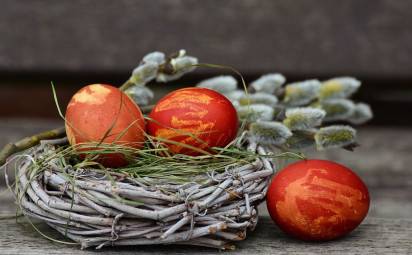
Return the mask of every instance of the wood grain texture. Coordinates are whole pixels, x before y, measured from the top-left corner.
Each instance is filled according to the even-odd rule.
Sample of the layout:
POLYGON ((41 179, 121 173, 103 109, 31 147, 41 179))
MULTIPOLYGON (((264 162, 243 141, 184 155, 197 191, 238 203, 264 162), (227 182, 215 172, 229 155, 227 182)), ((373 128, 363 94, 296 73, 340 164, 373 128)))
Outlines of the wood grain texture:
MULTIPOLYGON (((373 189, 369 189, 371 200, 371 206, 368 215, 375 218, 400 219, 408 219, 412 220, 412 186, 407 188, 373 189)), ((0 185, 0 202, 0 217, 12 215, 16 213, 16 206, 13 198, 10 192, 0 185)), ((269 216, 265 203, 262 203, 259 207, 259 212, 261 216, 269 216)))
POLYGON ((153 50, 174 51, 183 47, 203 61, 231 65, 246 73, 257 73, 276 71, 298 75, 345 74, 381 77, 411 77, 412 55, 412 22, 410 13, 412 2, 407 0, 330 1, 326 0, 286 1, 215 0, 209 1, 181 0, 161 1, 103 0, 81 1, 58 1, 44 0, 27 2, 22 0, 0 0, 0 19, 0 71, 7 72, 25 71, 36 72, 62 71, 67 72, 112 72, 129 70, 137 64, 143 54, 153 50))
MULTIPOLYGON (((412 130, 408 128, 360 127, 358 130, 358 141, 361 146, 356 148, 355 152, 351 152, 339 149, 328 150, 324 152, 314 151, 307 151, 306 155, 311 158, 317 158, 333 160, 348 166, 361 176, 370 188, 393 188, 412 187, 412 172, 410 168, 412 165, 412 130)), ((0 118, 0 148, 7 143, 15 141, 25 136, 46 130, 58 127, 62 125, 62 121, 50 121, 35 119, 5 119, 0 118)))
POLYGON ((319 158, 333 160, 345 165, 352 169, 362 177, 369 187, 385 188, 412 187, 412 157, 410 156, 412 152, 412 131, 410 128, 370 127, 359 127, 358 132, 357 139, 360 145, 354 152, 337 149, 327 150, 323 152, 315 151, 309 151, 306 155, 311 158, 319 158))
MULTIPOLYGON (((299 241, 291 238, 282 233, 268 217, 261 217, 257 229, 249 234, 246 240, 237 243, 237 249, 229 254, 235 253, 238 254, 410 254, 412 251, 412 220, 403 220, 371 218, 367 218, 362 225, 349 235, 342 239, 334 241, 320 243, 299 241)), ((96 254, 95 250, 90 250, 80 251, 78 247, 54 243, 42 237, 31 228, 28 224, 21 220, 22 223, 17 224, 14 220, 6 220, 2 222, 2 231, 0 231, 0 254, 26 254, 35 255, 58 254, 62 255, 69 254, 96 254)), ((98 253, 100 254, 121 254, 126 255, 139 253, 137 254, 188 254, 192 253, 201 254, 221 254, 220 252, 212 249, 194 247, 178 246, 160 246, 146 247, 105 248, 98 253)), ((56 232, 43 224, 36 224, 42 232, 54 238, 59 237, 56 232)))
MULTIPOLYGON (((229 253, 242 254, 412 254, 412 175, 408 167, 412 162, 410 155, 412 151, 412 133, 410 129, 392 128, 377 128, 369 127, 360 129, 359 140, 362 145, 355 153, 338 150, 329 151, 324 153, 314 152, 308 152, 314 157, 329 158, 348 165, 361 175, 369 187, 372 201, 369 215, 362 225, 347 237, 336 241, 321 243, 302 242, 288 237, 281 232, 268 217, 264 204, 260 205, 261 214, 260 221, 255 232, 249 234, 246 240, 237 244, 237 250, 229 253)), ((0 254, 29 254, 33 255, 62 254, 97 254, 94 250, 80 251, 77 246, 62 245, 47 240, 34 231, 24 219, 19 219, 17 224, 15 220, 1 220, 0 243, 0 254)), ((61 125, 61 122, 23 119, 0 119, 0 146, 25 136, 61 125)), ((154 247, 129 247, 117 249, 111 248, 104 249, 98 254, 187 254, 191 253, 204 254, 222 254, 216 250, 195 247, 177 246, 156 246, 154 247)), ((15 207, 10 193, 4 191, 4 186, 0 186, 0 216, 15 212, 15 207)), ((42 223, 36 223, 40 230, 53 238, 61 238, 57 233, 42 223)))

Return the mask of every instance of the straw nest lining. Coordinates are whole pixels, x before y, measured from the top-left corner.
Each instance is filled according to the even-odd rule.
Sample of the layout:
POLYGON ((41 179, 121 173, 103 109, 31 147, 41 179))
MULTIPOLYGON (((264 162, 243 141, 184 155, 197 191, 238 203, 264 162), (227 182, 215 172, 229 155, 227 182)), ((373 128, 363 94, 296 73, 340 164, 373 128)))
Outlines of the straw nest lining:
POLYGON ((31 171, 36 158, 41 157, 67 141, 63 139, 43 141, 39 145, 26 151, 24 156, 18 157, 15 193, 22 210, 25 215, 40 219, 65 236, 80 244, 82 248, 93 247, 100 248, 104 246, 139 245, 164 244, 182 244, 212 247, 222 249, 233 249, 232 241, 244 240, 247 229, 254 230, 258 220, 257 205, 264 200, 270 178, 275 171, 273 160, 269 159, 265 148, 250 142, 247 150, 256 153, 256 160, 250 163, 229 167, 222 172, 217 173, 210 171, 205 174, 206 183, 187 182, 183 184, 162 184, 148 185, 124 174, 108 171, 104 172, 89 168, 74 169, 70 167, 61 168, 51 160, 39 171, 31 171), (76 178, 67 178, 75 174, 76 178))

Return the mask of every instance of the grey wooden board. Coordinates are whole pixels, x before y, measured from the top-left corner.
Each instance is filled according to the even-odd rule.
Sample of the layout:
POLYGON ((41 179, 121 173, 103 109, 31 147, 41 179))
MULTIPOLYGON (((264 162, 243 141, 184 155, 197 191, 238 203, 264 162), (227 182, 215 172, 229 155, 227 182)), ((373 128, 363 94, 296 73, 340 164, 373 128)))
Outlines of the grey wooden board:
MULTIPOLYGON (((367 218, 361 226, 344 238, 339 240, 319 243, 311 242, 305 242, 290 238, 281 232, 274 224, 269 217, 261 217, 257 229, 249 234, 246 240, 236 243, 238 249, 228 254, 347 254, 410 254, 412 250, 412 220, 403 220, 372 218, 367 218)), ((0 242, 0 254, 30 254, 35 255, 58 254, 62 255, 69 254, 96 254, 94 250, 79 251, 78 247, 55 243, 45 239, 37 233, 26 223, 17 224, 15 220, 1 221, 0 242)), ((177 246, 164 246, 159 245, 151 247, 104 248, 98 254, 120 254, 124 255, 135 254, 220 254, 218 250, 197 247, 177 246)), ((38 226, 42 232, 52 237, 60 237, 43 223, 38 226)))
MULTIPOLYGON (((342 149, 329 150, 324 152, 314 151, 308 151, 306 155, 310 158, 321 158, 334 160, 348 166, 360 175, 370 188, 391 188, 412 187, 412 157, 410 156, 412 152, 412 128, 359 127, 358 131, 358 142, 362 145, 353 152, 346 151, 342 149)), ((50 121, 35 119, 5 119, 0 118, 0 148, 9 142, 15 141, 25 136, 49 129, 61 126, 64 123, 57 121, 50 121)))
POLYGON ((327 150, 323 152, 315 151, 311 151, 306 154, 309 158, 322 158, 336 161, 349 167, 359 174, 365 181, 369 187, 376 187, 380 188, 387 187, 401 187, 412 186, 412 128, 382 127, 359 127, 358 130, 357 140, 360 145, 354 152, 337 149, 327 150))
MULTIPOLYGON (((372 203, 369 215, 374 217, 397 218, 412 218, 412 171, 409 167, 412 163, 412 158, 409 156, 412 152, 412 129, 390 128, 380 128, 372 127, 370 128, 361 128, 359 132, 358 139, 361 145, 355 152, 350 152, 342 150, 331 150, 324 152, 318 152, 312 151, 308 152, 308 157, 317 158, 323 158, 335 160, 352 168, 359 174, 369 187, 371 195, 372 203)), ((33 119, 0 119, 0 147, 8 142, 15 141, 24 136, 60 126, 62 122, 33 119)), ((13 212, 15 209, 10 198, 8 198, 8 203, 4 203, 0 207, 0 214, 13 212)), ((267 211, 265 205, 260 206, 261 215, 267 215, 267 211)), ((0 186, 4 185, 3 176, 1 173, 0 186)))
MULTIPOLYGON (((237 243, 238 249, 232 253, 241 254, 408 254, 412 252, 412 176, 408 167, 412 162, 409 156, 412 151, 412 133, 410 129, 390 128, 377 128, 370 127, 359 130, 359 140, 362 145, 355 154, 341 150, 328 151, 324 153, 314 152, 308 152, 313 157, 334 159, 351 167, 360 174, 369 187, 372 200, 371 208, 368 217, 362 225, 348 236, 340 240, 322 243, 314 243, 302 242, 288 237, 281 232, 268 217, 267 211, 264 204, 260 205, 261 217, 256 232, 250 233, 245 241, 237 243)), ((27 223, 17 224, 15 220, 2 220, 0 235, 0 254, 31 254, 35 255, 46 254, 97 254, 94 250, 79 251, 78 248, 54 243, 45 239, 35 232, 27 223)), ((0 146, 30 134, 59 126, 61 122, 32 119, 0 119, 0 146)), ((216 254, 217 250, 194 247, 178 246, 156 246, 154 247, 144 247, 110 248, 102 250, 99 254, 187 254, 191 253, 216 254)), ((7 215, 16 211, 10 192, 4 191, 5 187, 0 185, 0 215, 7 215)), ((54 237, 59 237, 55 232, 43 224, 39 224, 40 229, 45 233, 54 237)))
POLYGON ((323 0, 287 1, 275 0, 253 1, 248 0, 210 1, 183 0, 121 1, 103 0, 81 1, 58 1, 44 0, 27 2, 23 0, 0 0, 0 71, 38 71, 49 72, 50 70, 80 72, 94 71, 103 72, 128 71, 138 63, 143 54, 153 50, 174 51, 183 47, 203 61, 235 66, 243 72, 258 73, 269 71, 279 71, 298 75, 347 74, 379 77, 384 76, 411 77, 412 55, 412 18, 411 14, 412 2, 408 0, 357 0, 337 1, 323 0))
MULTIPOLYGON (((407 188, 374 189, 369 190, 371 197, 371 206, 368 214, 370 217, 400 219, 408 219, 412 220, 412 186, 407 188)), ((11 193, 4 187, 0 186, 0 206, 0 217, 7 215, 13 215, 16 211, 16 206, 11 193)), ((261 216, 268 216, 268 213, 265 202, 259 206, 259 212, 261 216)))

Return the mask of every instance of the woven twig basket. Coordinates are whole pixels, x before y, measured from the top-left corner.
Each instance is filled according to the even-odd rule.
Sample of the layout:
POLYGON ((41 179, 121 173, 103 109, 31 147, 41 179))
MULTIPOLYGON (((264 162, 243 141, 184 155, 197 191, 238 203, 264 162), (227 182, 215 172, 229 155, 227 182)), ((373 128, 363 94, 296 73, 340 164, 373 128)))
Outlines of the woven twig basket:
MULTIPOLYGON (((41 144, 26 151, 24 156, 18 158, 17 165, 18 181, 15 188, 16 197, 25 215, 42 220, 65 236, 80 244, 82 248, 93 247, 132 245, 179 244, 204 246, 225 249, 235 248, 231 242, 245 239, 247 230, 254 230, 258 220, 258 204, 264 200, 270 178, 275 171, 273 161, 264 156, 258 157, 255 162, 229 169, 222 173, 209 172, 207 184, 187 183, 180 185, 156 185, 148 186, 132 178, 114 172, 89 169, 58 168, 51 160, 40 172, 28 171, 34 159, 40 157, 68 140, 62 139, 42 141, 41 144), (134 205, 122 203, 121 198, 140 202, 134 205), (68 174, 76 174, 76 180, 66 178, 68 174), (112 177, 107 177, 108 172, 112 177)), ((249 143, 248 148, 261 156, 266 154, 265 148, 258 145, 249 143)))

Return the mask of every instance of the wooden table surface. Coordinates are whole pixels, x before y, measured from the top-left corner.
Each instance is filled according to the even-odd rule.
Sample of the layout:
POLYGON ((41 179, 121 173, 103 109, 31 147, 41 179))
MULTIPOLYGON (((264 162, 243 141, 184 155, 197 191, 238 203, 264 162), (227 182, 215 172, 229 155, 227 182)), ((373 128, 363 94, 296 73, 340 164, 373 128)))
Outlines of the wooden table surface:
MULTIPOLYGON (((302 242, 288 237, 281 232, 269 218, 264 204, 260 208, 260 222, 256 230, 248 234, 248 238, 244 241, 236 243, 237 249, 230 253, 247 254, 384 254, 412 254, 412 171, 410 167, 412 163, 412 128, 397 128, 367 127, 359 130, 359 141, 361 145, 354 153, 341 150, 333 150, 321 153, 310 151, 306 155, 315 158, 326 158, 340 162, 348 166, 358 173, 366 183, 370 191, 372 202, 368 216, 361 226, 348 236, 339 240, 321 243, 302 242)), ((24 219, 20 218, 17 223, 15 219, 1 220, 0 243, 0 254, 57 254, 95 254, 93 250, 80 251, 79 247, 55 243, 44 238, 36 232, 32 228, 24 219)), ((51 128, 61 126, 61 122, 32 119, 0 119, 0 146, 28 135, 51 128)), ((215 254, 217 250, 196 247, 176 246, 157 246, 151 247, 106 248, 98 254, 146 254, 150 253, 159 254, 186 254, 190 253, 215 254)), ((0 216, 8 215, 16 211, 10 192, 5 191, 4 182, 0 181, 0 216)), ((35 223, 42 231, 53 237, 60 237, 44 224, 35 223)))

